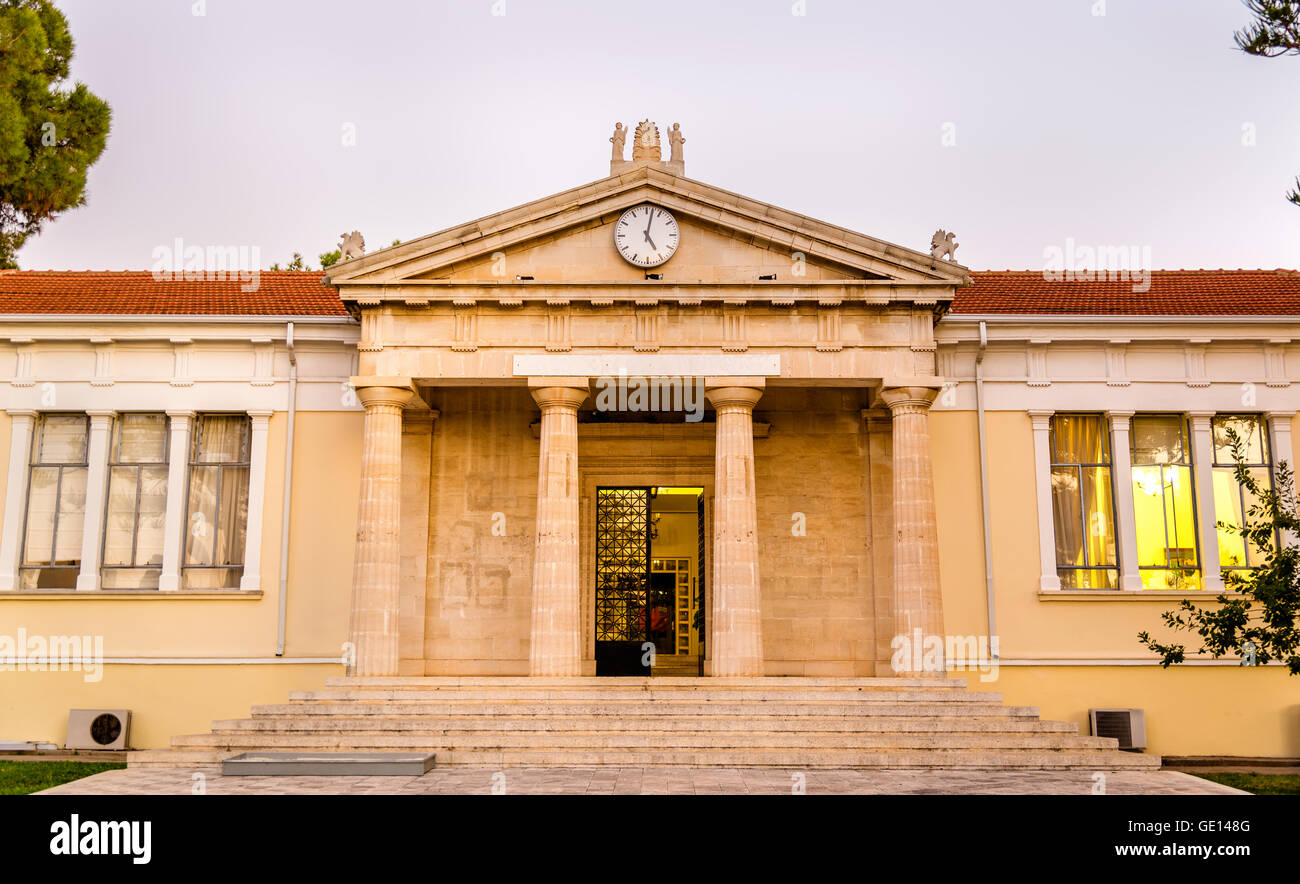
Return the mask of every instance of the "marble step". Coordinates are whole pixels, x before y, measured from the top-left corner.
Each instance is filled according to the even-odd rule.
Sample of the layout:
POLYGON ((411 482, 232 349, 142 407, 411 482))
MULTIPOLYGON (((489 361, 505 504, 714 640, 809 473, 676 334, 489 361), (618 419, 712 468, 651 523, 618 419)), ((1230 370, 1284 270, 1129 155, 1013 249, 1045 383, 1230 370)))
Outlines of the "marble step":
POLYGON ((426 733, 470 733, 487 731, 564 733, 578 731, 605 731, 613 727, 620 731, 644 731, 658 734, 669 733, 761 730, 765 732, 840 733, 1078 733, 1076 723, 1044 721, 1028 717, 805 717, 798 719, 769 715, 619 716, 614 720, 607 716, 536 716, 462 715, 458 716, 356 715, 349 708, 332 715, 257 715, 251 718, 213 721, 214 730, 329 732, 419 731, 426 733))
POLYGON ((988 703, 855 702, 850 704, 769 702, 748 704, 736 702, 685 702, 666 704, 643 701, 552 701, 502 702, 447 698, 435 701, 413 701, 389 700, 314 702, 305 701, 254 706, 252 714, 333 715, 345 710, 351 714, 408 715, 484 715, 560 717, 578 715, 617 717, 628 715, 672 716, 677 715, 771 715, 797 718, 831 716, 925 716, 1038 717, 1037 707, 1019 707, 988 703))
POLYGON ((884 690, 898 688, 949 690, 964 690, 968 686, 965 678, 901 678, 771 677, 714 678, 656 676, 652 677, 543 677, 521 676, 395 676, 391 677, 328 677, 325 686, 333 688, 392 688, 396 687, 453 688, 474 687, 506 690, 521 687, 530 689, 551 687, 572 688, 650 687, 659 690, 681 689, 696 690, 700 689, 727 690, 754 688, 770 690, 826 687, 840 689, 884 690))
POLYGON ((1057 734, 841 734, 755 731, 674 733, 598 732, 484 732, 451 735, 434 731, 315 733, 289 731, 253 732, 241 729, 218 729, 211 733, 176 737, 172 744, 178 748, 198 747, 260 749, 371 750, 400 748, 441 752, 447 749, 491 748, 684 750, 689 749, 850 749, 893 751, 915 749, 1031 749, 1057 751, 1084 749, 1117 749, 1117 742, 1110 738, 1057 734))
POLYGON ((781 703, 875 703, 892 702, 1002 703, 1002 693, 959 690, 921 691, 901 688, 886 690, 819 688, 775 691, 757 688, 729 691, 707 689, 658 691, 652 686, 640 688, 513 688, 508 691, 473 687, 463 688, 330 688, 289 692, 290 701, 380 701, 409 702, 439 700, 513 702, 531 701, 560 702, 596 701, 609 702, 628 700, 661 704, 711 702, 781 703))
MULTIPOLYGON (((779 768, 795 771, 803 769, 880 769, 1079 770, 1092 772, 1122 770, 1157 770, 1161 764, 1159 756, 1101 750, 1046 752, 1033 750, 1011 751, 916 750, 888 752, 867 752, 853 749, 812 751, 808 750, 579 750, 548 749, 544 750, 446 750, 438 752, 438 766, 482 767, 497 770, 510 767, 731 767, 779 768)), ((151 750, 131 753, 128 760, 130 767, 191 767, 214 766, 239 750, 189 749, 181 750, 151 750)))

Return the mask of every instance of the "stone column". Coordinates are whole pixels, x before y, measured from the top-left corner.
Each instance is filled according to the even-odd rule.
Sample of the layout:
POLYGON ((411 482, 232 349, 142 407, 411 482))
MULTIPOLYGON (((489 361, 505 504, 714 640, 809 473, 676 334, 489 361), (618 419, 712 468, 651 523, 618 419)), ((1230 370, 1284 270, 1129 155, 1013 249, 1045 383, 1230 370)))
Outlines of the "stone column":
POLYGON ((0 528, 3 532, 0 536, 0 591, 14 590, 18 582, 18 573, 24 543, 23 528, 29 465, 36 412, 31 410, 11 410, 7 411, 11 422, 11 436, 5 493, 3 522, 0 528))
POLYGON ((1050 431, 1053 410, 1032 409, 1027 412, 1030 417, 1034 442, 1035 464, 1035 479, 1040 568, 1039 591, 1054 591, 1062 589, 1057 569, 1054 510, 1052 494, 1052 482, 1050 431))
MULTIPOLYGON (((1267 412, 1266 417, 1269 429, 1271 458, 1275 471, 1278 464, 1285 462, 1295 473, 1297 466, 1293 454, 1292 427, 1296 412, 1276 410, 1267 412)), ((1300 543, 1300 539, 1294 532, 1286 531, 1282 533, 1282 542, 1288 546, 1300 543)))
POLYGON ((1217 519, 1214 495, 1213 474, 1214 453, 1212 427, 1213 411, 1190 411, 1192 456, 1200 552, 1199 563, 1202 575, 1202 586, 1206 592, 1222 593, 1225 589, 1219 558, 1217 519))
POLYGON ((585 380, 530 378, 530 391, 541 410, 538 492, 532 584, 532 610, 530 640, 530 676, 577 676, 582 675, 579 534, 578 442, 577 411, 589 393, 585 380))
POLYGON ((753 408, 763 393, 763 379, 746 378, 742 379, 709 379, 705 394, 716 409, 714 536, 714 559, 709 643, 712 647, 710 674, 716 677, 763 676, 763 655, 753 443, 753 408))
POLYGON ((1135 511, 1134 507, 1130 433, 1133 410, 1110 410, 1108 414, 1111 424, 1112 473, 1114 481, 1116 517, 1118 537, 1121 590, 1139 591, 1143 588, 1138 556, 1135 511))
POLYGON ((924 386, 883 387, 880 398, 892 413, 894 552, 893 592, 895 636, 904 636, 912 645, 920 635, 922 648, 911 647, 912 653, 897 655, 906 662, 894 674, 904 677, 945 675, 942 645, 944 633, 937 539, 937 525, 928 423, 928 411, 938 392, 936 388, 924 386), (933 643, 937 640, 939 646, 937 666, 934 657, 933 643))
POLYGON ((394 385, 358 386, 356 393, 365 410, 361 478, 350 616, 349 637, 354 657, 348 674, 359 676, 396 676, 398 672, 399 570, 399 537, 402 411, 414 395, 410 389, 394 385))
POLYGON ((269 425, 272 412, 268 410, 248 411, 250 419, 249 483, 243 569, 239 588, 244 591, 257 591, 261 589, 260 571, 263 539, 264 509, 266 500, 266 483, 269 425))
POLYGON ((101 587, 100 571, 104 533, 103 520, 105 514, 112 427, 115 414, 112 410, 87 410, 90 422, 87 450, 87 481, 83 520, 83 535, 80 568, 75 588, 80 591, 98 591, 101 587))

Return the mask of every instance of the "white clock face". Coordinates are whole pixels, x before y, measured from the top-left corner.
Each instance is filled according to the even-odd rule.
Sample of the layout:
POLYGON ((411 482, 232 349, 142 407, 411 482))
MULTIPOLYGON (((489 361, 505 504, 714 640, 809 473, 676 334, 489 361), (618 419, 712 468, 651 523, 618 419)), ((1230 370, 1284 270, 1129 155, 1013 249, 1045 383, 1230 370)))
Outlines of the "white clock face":
POLYGON ((678 246, 679 230, 675 218, 667 211, 657 206, 644 204, 630 209, 623 213, 615 226, 614 237, 616 248, 625 260, 636 266, 647 268, 661 265, 671 258, 678 246))

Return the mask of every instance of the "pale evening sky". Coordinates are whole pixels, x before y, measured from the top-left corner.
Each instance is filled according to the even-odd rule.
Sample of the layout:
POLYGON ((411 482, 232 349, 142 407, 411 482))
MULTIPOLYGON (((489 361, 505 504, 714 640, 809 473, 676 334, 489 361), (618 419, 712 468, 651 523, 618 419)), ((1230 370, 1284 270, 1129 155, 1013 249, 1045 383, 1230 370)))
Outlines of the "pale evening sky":
POLYGON ((180 237, 188 244, 257 247, 263 267, 301 250, 314 265, 344 230, 360 229, 372 251, 606 176, 613 122, 681 123, 688 177, 923 251, 936 227, 957 231, 960 262, 974 268, 1042 268, 1045 248, 1066 244, 1148 247, 1152 267, 1300 267, 1300 209, 1282 198, 1300 171, 1300 57, 1251 58, 1234 49, 1231 33, 1249 20, 1240 0, 1017 0, 929 2, 807 0, 798 16, 794 0, 608 2, 604 0, 368 0, 60 0, 77 40, 73 73, 114 108, 109 146, 89 178, 88 204, 55 220, 18 254, 25 269, 149 269, 154 248, 180 237), (350 123, 356 145, 343 144, 350 123))

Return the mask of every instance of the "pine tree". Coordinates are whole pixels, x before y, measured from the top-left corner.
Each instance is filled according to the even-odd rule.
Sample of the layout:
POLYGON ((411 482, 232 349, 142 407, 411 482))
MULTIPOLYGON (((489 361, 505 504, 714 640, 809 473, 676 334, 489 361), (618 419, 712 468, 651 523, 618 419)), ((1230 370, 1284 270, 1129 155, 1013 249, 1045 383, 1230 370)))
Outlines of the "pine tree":
POLYGON ((68 209, 85 204, 86 174, 105 149, 111 117, 109 106, 80 83, 67 84, 74 44, 65 17, 49 0, 0 0, 0 268, 16 268, 16 252, 30 236, 37 234, 47 220, 68 209))

